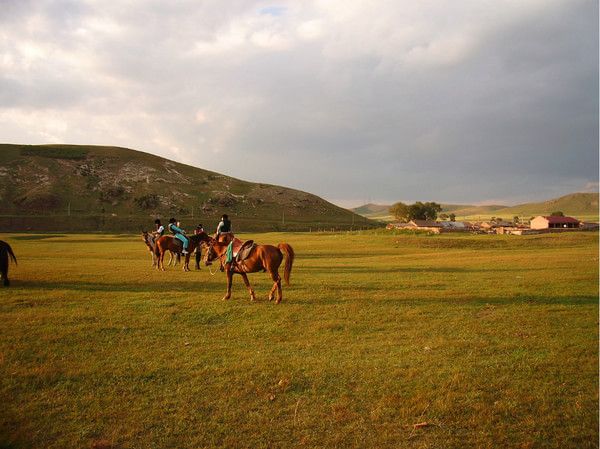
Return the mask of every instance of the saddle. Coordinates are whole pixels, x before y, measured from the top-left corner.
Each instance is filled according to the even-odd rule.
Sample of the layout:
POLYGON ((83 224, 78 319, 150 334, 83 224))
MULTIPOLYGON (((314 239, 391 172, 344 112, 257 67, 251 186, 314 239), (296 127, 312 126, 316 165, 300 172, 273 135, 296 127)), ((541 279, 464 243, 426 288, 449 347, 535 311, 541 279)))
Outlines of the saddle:
POLYGON ((235 237, 230 244, 232 260, 236 262, 241 262, 249 257, 254 247, 256 246, 253 240, 243 241, 235 237))

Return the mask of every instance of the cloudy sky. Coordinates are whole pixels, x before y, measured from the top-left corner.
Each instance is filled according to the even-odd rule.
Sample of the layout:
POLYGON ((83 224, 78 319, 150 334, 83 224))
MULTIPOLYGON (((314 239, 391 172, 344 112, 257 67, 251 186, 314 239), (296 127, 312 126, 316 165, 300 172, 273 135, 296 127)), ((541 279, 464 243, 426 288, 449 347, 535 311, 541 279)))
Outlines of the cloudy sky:
POLYGON ((576 191, 598 190, 598 0, 392 0, 388 1, 324 0, 281 1, 221 0, 140 1, 100 0, 0 0, 0 141, 8 143, 66 143, 115 145, 137 149, 247 180, 279 184, 312 192, 343 206, 355 206, 367 201, 382 202, 427 200, 470 203, 493 202, 513 203, 549 198, 576 191))

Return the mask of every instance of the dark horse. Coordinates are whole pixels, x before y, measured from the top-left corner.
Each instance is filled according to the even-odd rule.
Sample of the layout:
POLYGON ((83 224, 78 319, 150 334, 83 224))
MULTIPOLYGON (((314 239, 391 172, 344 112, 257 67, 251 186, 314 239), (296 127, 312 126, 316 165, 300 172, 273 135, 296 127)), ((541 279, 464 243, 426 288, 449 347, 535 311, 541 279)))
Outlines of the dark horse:
MULTIPOLYGON (((155 252, 157 259, 157 269, 165 271, 164 264, 164 256, 167 251, 171 251, 177 253, 181 253, 183 248, 182 242, 174 237, 169 235, 165 235, 160 237, 156 242, 155 248, 155 252)), ((207 242, 210 238, 204 231, 203 233, 186 236, 189 241, 188 250, 183 267, 183 271, 189 271, 189 264, 190 254, 196 249, 200 250, 200 246, 203 242, 207 242)))
POLYGON ((3 280, 4 286, 9 286, 10 284, 8 277, 8 273, 9 261, 12 260, 16 265, 17 260, 9 244, 5 242, 0 240, 0 273, 3 280))
POLYGON ((228 245, 227 243, 218 242, 211 238, 207 246, 208 247, 205 258, 205 264, 209 265, 218 258, 225 269, 227 276, 227 291, 222 300, 228 300, 231 296, 232 279, 234 272, 241 275, 248 290, 252 301, 256 300, 255 294, 248 280, 247 273, 252 273, 260 271, 268 271, 274 283, 268 297, 269 301, 274 300, 276 290, 277 294, 276 304, 280 303, 282 299, 281 277, 278 272, 278 270, 284 258, 282 251, 287 254, 284 272, 284 278, 288 286, 295 254, 290 244, 284 243, 280 243, 277 247, 270 245, 256 245, 247 258, 240 262, 236 262, 226 263, 225 259, 228 245))

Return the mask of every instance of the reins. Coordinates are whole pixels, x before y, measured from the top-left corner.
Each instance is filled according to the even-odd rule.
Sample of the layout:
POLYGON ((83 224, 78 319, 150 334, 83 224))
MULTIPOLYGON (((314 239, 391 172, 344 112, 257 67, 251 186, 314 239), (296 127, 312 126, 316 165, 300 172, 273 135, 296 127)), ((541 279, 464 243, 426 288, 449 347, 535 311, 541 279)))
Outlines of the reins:
MULTIPOLYGON (((211 244, 208 249, 206 255, 206 259, 208 262, 208 255, 210 250, 214 251, 214 248, 212 244, 211 244)), ((213 272, 212 273, 211 266, 212 265, 208 265, 208 269, 210 274, 213 276, 217 273, 217 271, 213 272)), ((221 260, 225 255, 225 253, 219 256, 218 257, 218 258, 221 263, 221 265, 223 265, 221 260)), ((215 260, 217 259, 212 259, 215 260)))

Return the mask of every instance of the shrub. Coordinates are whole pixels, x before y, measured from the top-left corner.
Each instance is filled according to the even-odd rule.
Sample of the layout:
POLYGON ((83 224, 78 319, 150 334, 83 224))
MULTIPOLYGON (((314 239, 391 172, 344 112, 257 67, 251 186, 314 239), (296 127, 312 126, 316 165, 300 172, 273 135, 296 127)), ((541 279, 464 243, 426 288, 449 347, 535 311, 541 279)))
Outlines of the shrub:
POLYGON ((155 209, 159 206, 160 202, 159 197, 155 194, 150 194, 134 198, 134 202, 140 209, 144 210, 155 209))

